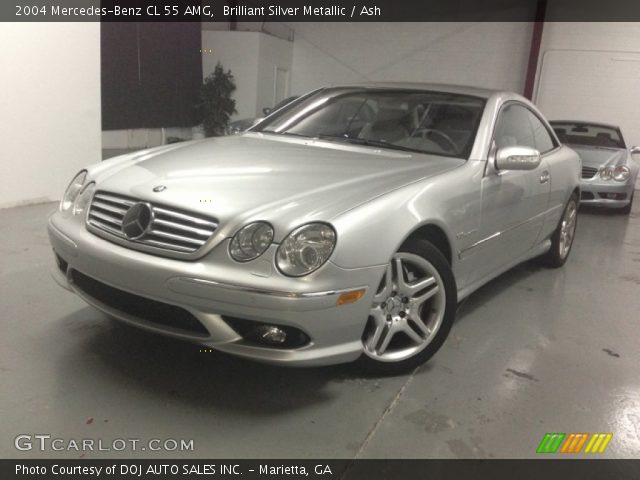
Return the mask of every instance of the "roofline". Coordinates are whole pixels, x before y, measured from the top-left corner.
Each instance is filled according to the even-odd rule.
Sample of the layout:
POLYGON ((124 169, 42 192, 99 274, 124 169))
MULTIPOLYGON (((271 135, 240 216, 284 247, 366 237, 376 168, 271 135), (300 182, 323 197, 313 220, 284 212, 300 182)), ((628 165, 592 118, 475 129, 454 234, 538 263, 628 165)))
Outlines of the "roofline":
POLYGON ((616 125, 599 122, 586 121, 572 120, 549 120, 549 122, 552 126, 555 123, 565 123, 574 124, 578 125, 606 127, 615 129, 620 130, 620 127, 616 125))
POLYGON ((408 82, 366 82, 362 83, 334 84, 325 86, 325 88, 368 88, 416 90, 421 90, 448 93, 472 96, 487 99, 499 93, 513 93, 511 92, 504 92, 500 90, 461 85, 434 83, 408 82))

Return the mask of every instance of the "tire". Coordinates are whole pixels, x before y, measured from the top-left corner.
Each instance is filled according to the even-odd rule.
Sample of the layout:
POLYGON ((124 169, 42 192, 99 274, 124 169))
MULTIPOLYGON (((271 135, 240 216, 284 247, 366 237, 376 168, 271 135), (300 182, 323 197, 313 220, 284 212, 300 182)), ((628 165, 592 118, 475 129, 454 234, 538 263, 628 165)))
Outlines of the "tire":
POLYGON ((566 205, 558 225, 551 237, 551 246, 550 250, 540 257, 541 263, 551 268, 558 268, 563 266, 567 260, 572 247, 577 225, 578 209, 578 204, 577 195, 573 194, 566 205))
POLYGON ((628 205, 622 208, 621 211, 622 214, 628 215, 631 213, 634 196, 634 193, 632 193, 628 205))
POLYGON ((427 361, 439 350, 450 332, 455 316, 457 305, 457 289, 454 277, 448 261, 434 245, 424 239, 409 240, 392 256, 372 303, 369 318, 362 337, 364 352, 359 361, 366 371, 377 374, 395 374, 406 373, 427 361), (402 270, 402 278, 398 277, 398 269, 402 270))

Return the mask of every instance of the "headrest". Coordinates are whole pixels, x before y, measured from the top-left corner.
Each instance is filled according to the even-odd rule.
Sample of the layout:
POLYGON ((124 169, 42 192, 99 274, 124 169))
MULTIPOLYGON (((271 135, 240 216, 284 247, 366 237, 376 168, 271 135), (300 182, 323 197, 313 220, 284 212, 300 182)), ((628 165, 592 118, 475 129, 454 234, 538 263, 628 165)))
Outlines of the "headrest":
POLYGON ((407 111, 399 108, 385 107, 380 107, 377 112, 375 121, 376 123, 394 121, 398 121, 402 119, 407 113, 407 111))

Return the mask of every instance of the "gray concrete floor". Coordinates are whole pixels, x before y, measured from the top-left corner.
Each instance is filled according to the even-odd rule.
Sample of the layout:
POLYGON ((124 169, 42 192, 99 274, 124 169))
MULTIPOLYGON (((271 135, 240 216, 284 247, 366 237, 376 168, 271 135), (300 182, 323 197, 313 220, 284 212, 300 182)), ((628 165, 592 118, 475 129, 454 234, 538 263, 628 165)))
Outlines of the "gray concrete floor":
POLYGON ((351 365, 309 370, 284 369, 251 363, 216 353, 200 353, 199 347, 139 331, 110 320, 55 284, 47 272, 53 261, 45 230, 46 217, 57 206, 49 204, 0 210, 0 432, 0 458, 46 457, 77 458, 78 452, 19 452, 12 446, 15 435, 43 433, 66 439, 162 438, 194 439, 195 451, 184 453, 123 452, 85 453, 85 457, 272 457, 497 458, 532 457, 545 432, 613 432, 613 438, 604 457, 639 457, 640 441, 640 201, 634 211, 630 217, 596 211, 581 211, 575 247, 566 268, 551 271, 528 263, 514 269, 477 291, 461 307, 449 340, 434 359, 411 375, 386 378, 363 378, 351 365))

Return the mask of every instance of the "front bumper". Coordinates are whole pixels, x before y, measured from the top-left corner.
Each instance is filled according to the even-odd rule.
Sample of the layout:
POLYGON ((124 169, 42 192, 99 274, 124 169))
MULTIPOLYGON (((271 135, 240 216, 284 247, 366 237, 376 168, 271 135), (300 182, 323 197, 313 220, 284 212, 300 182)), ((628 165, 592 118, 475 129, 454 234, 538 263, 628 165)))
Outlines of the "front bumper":
POLYGON ((581 198, 580 203, 584 205, 598 206, 616 208, 621 208, 627 206, 631 200, 632 195, 635 187, 635 181, 630 180, 626 182, 606 181, 599 180, 596 176, 594 179, 582 179, 581 184, 581 198))
POLYGON ((88 231, 80 220, 56 213, 49 220, 48 231, 51 244, 59 261, 51 270, 54 278, 61 286, 76 293, 88 303, 108 314, 123 321, 154 332, 188 340, 228 353, 266 362, 299 366, 323 365, 353 361, 362 354, 361 337, 366 324, 373 295, 385 269, 384 265, 345 270, 330 262, 309 276, 300 278, 289 278, 279 274, 273 264, 276 246, 272 247, 254 262, 240 265, 229 258, 227 241, 223 242, 197 261, 185 261, 156 256, 122 247, 94 235, 88 231), (141 297, 184 309, 196 318, 204 328, 206 333, 187 332, 146 320, 105 302, 73 280, 75 271, 105 285, 141 297), (230 317, 266 324, 295 328, 305 333, 311 341, 300 348, 280 348, 258 345, 246 340, 226 319, 230 317), (337 306, 336 302, 341 292, 366 288, 365 296, 355 303, 337 306))

